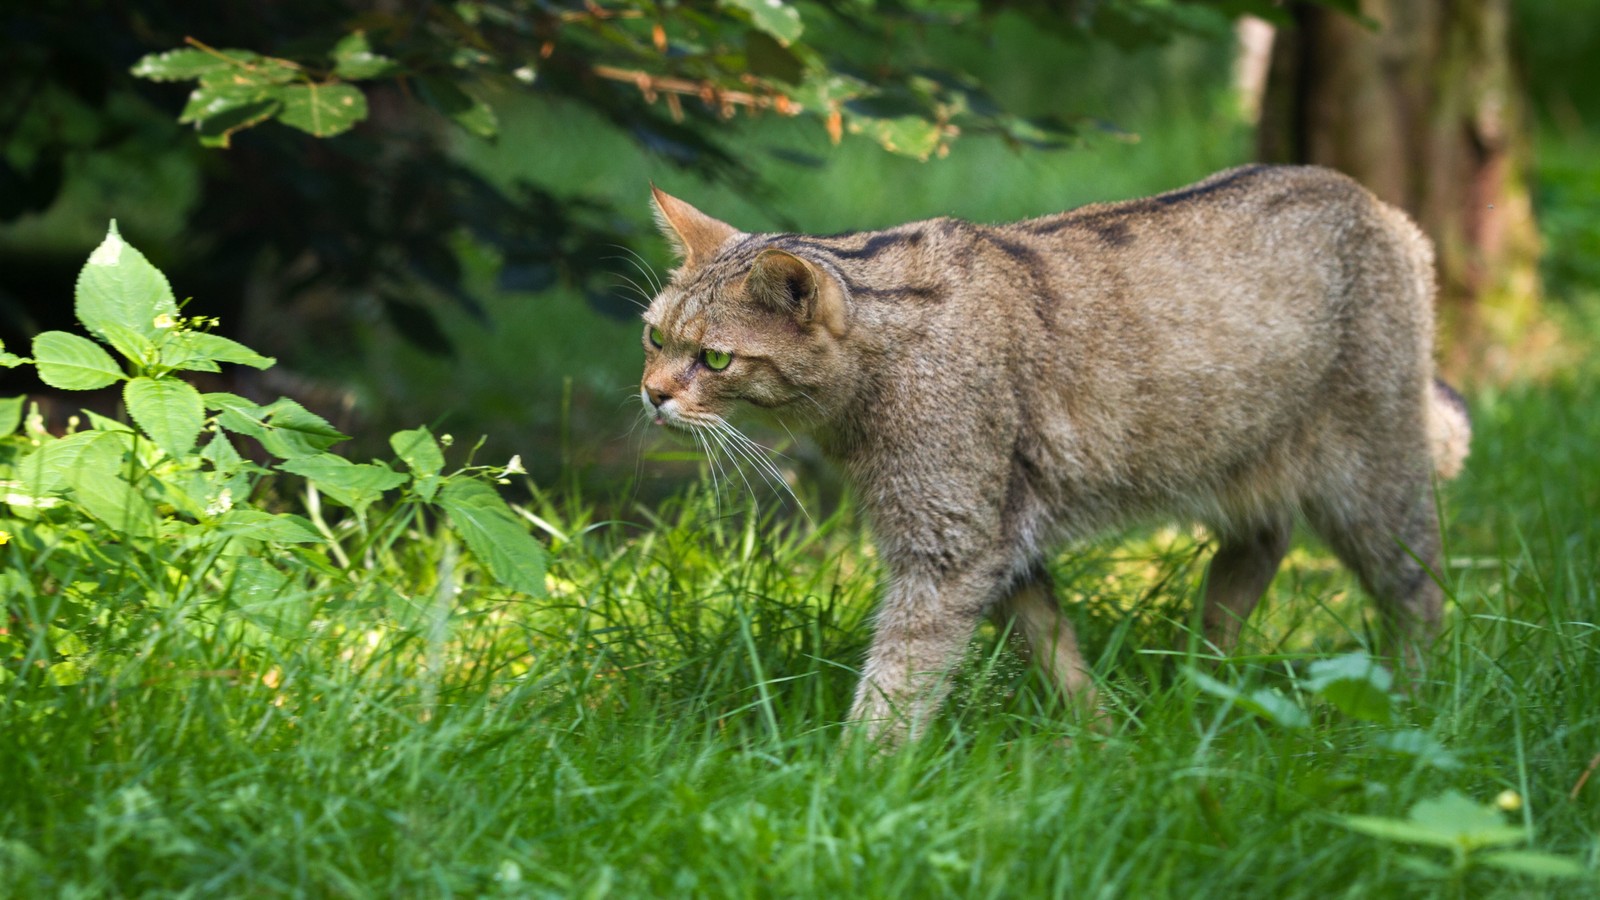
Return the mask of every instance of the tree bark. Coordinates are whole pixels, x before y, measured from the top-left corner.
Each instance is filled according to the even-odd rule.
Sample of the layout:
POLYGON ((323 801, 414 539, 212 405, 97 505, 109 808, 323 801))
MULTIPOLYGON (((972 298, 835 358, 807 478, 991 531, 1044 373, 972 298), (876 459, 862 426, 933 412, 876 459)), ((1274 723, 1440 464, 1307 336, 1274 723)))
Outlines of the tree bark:
POLYGON ((1318 163, 1346 172, 1413 216, 1436 244, 1440 290, 1439 305, 1445 368, 1454 374, 1503 375, 1517 363, 1515 350, 1531 336, 1539 311, 1538 239, 1528 188, 1531 149, 1525 125, 1526 105, 1513 62, 1509 31, 1511 0, 1361 0, 1365 23, 1322 7, 1297 3, 1292 9, 1293 25, 1280 30, 1274 48, 1259 132, 1259 154, 1265 161, 1318 163))

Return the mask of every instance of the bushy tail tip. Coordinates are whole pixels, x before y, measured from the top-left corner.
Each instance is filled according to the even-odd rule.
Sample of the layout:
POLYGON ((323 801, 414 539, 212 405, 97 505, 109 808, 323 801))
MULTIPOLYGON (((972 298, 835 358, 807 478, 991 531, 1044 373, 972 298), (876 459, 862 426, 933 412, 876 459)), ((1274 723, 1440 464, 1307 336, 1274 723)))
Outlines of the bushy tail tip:
POLYGON ((1441 479, 1452 479, 1461 472, 1468 454, 1471 435, 1471 425, 1466 402, 1459 393, 1441 380, 1434 379, 1430 393, 1427 411, 1431 452, 1436 472, 1441 479))

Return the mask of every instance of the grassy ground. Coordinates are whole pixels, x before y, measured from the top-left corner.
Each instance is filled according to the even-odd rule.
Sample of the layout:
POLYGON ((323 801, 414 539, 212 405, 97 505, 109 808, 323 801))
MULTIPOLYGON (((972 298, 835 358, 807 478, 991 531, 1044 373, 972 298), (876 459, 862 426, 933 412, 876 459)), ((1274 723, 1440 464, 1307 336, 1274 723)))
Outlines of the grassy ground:
MULTIPOLYGON (((1425 683, 1384 725, 1349 715, 1307 684, 1308 663, 1359 645, 1364 611, 1348 580, 1316 546, 1297 548, 1240 655, 1213 673, 1246 692, 1267 689, 1306 714, 1231 706, 1158 652, 1177 643, 1200 577, 1200 544, 1181 532, 1146 532, 1065 554, 1055 562, 1106 695, 1107 731, 1097 734, 1064 712, 991 633, 978 640, 949 709, 927 741, 895 757, 873 760, 839 730, 865 640, 877 568, 848 507, 814 524, 778 524, 695 490, 631 522, 592 522, 574 498, 536 504, 554 548, 548 600, 534 601, 489 587, 444 533, 422 526, 366 570, 360 584, 310 571, 272 598, 227 585, 183 597, 150 595, 140 629, 106 628, 107 662, 65 688, 22 677, 0 687, 0 893, 11 896, 309 895, 1214 896, 1593 896, 1595 881, 1547 881, 1477 864, 1438 879, 1417 870, 1451 863, 1449 852, 1376 838, 1341 825, 1341 814, 1404 817, 1415 804, 1456 788, 1480 803, 1511 789, 1524 803, 1503 821, 1525 830, 1535 849, 1600 866, 1600 778, 1585 780, 1599 751, 1600 537, 1593 370, 1556 385, 1479 395, 1474 456, 1465 476, 1448 490, 1451 612, 1425 683)), ((48 598, 13 608, 12 630, 49 617, 48 598)))

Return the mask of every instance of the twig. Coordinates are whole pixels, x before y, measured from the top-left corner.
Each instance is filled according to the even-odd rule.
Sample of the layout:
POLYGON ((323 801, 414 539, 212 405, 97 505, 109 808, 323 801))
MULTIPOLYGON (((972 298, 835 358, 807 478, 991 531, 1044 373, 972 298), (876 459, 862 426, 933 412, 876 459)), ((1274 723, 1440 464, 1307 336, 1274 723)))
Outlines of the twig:
POLYGON ((803 107, 783 94, 764 95, 746 91, 724 89, 710 81, 701 81, 597 64, 592 70, 599 77, 636 85, 647 102, 653 103, 662 94, 696 97, 709 107, 716 107, 725 116, 732 116, 733 107, 744 107, 754 110, 770 109, 782 115, 795 116, 803 112, 803 107))

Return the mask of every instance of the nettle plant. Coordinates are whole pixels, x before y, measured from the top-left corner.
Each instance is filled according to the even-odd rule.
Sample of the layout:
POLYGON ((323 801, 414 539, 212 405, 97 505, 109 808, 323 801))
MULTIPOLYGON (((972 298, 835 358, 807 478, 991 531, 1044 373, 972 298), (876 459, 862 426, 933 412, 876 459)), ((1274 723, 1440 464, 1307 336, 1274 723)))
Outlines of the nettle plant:
POLYGON ((113 221, 104 242, 92 253, 77 280, 74 311, 91 337, 54 330, 35 336, 30 359, 0 349, 0 366, 33 365, 43 383, 62 390, 100 390, 121 383, 127 423, 86 411, 62 436, 49 433, 35 404, 24 416, 25 397, 0 398, 0 550, 10 557, 0 576, 11 625, 0 636, 0 684, 38 668, 50 684, 72 683, 97 661, 92 639, 109 635, 140 608, 223 594, 280 595, 299 572, 355 580, 371 578, 369 557, 431 510, 471 552, 493 580, 511 590, 539 597, 544 593, 545 551, 493 485, 522 470, 519 461, 497 467, 466 465, 448 472, 442 442, 424 427, 398 432, 389 439, 400 464, 352 462, 329 451, 348 437, 292 399, 259 404, 230 392, 203 393, 181 377, 186 372, 220 372, 224 363, 267 369, 276 361, 209 330, 216 320, 183 316, 165 275, 122 239, 113 221), (306 515, 270 509, 261 495, 264 479, 284 475, 305 479, 306 515), (323 498, 350 511, 332 523, 322 510, 323 498), (382 500, 384 527, 374 527, 369 510, 382 500), (254 439, 262 453, 241 454, 240 438, 254 439))

